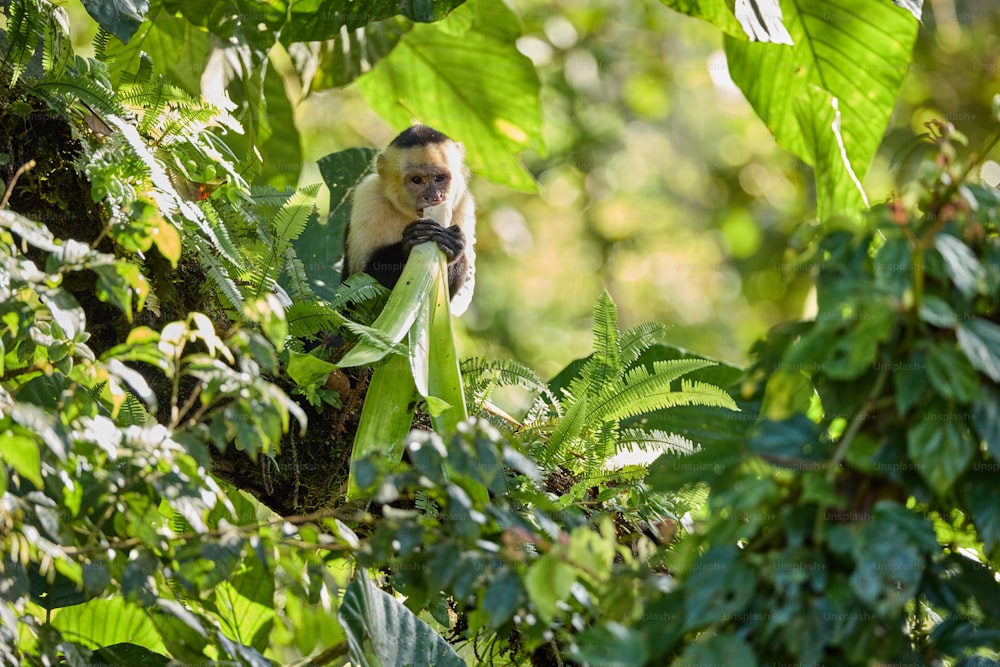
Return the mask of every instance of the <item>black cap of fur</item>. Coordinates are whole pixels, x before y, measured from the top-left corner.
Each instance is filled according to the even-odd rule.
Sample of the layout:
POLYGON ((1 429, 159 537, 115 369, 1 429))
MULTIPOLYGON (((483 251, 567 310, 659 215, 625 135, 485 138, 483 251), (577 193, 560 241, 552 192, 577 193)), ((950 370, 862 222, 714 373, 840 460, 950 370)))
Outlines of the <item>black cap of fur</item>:
POLYGON ((449 137, 442 133, 430 127, 423 125, 413 125, 402 132, 390 143, 390 146, 404 149, 414 147, 442 143, 450 141, 449 137))

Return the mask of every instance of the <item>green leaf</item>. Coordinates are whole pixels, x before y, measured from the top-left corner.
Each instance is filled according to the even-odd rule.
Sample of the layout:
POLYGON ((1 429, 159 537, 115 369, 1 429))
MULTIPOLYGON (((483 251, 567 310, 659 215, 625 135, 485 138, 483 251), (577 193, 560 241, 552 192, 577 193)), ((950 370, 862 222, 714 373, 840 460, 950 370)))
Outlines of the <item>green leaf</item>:
POLYGON ((117 37, 123 42, 127 43, 143 21, 149 9, 149 0, 82 0, 85 7, 88 12, 100 26, 117 37))
MULTIPOLYGON (((352 460, 359 461, 376 454, 383 461, 394 463, 402 460, 403 444, 411 426, 418 394, 414 384, 408 358, 398 355, 391 355, 373 373, 362 410, 352 452, 352 460)), ((349 477, 348 499, 358 498, 364 486, 352 466, 349 477)))
POLYGON ((799 470, 805 461, 813 462, 826 460, 827 454, 819 444, 820 427, 802 414, 796 414, 787 420, 779 422, 764 420, 758 425, 749 443, 750 450, 759 455, 769 462, 780 466, 785 465, 799 470))
POLYGON ((405 665, 412 667, 465 667, 465 663, 445 640, 395 598, 375 587, 363 569, 359 569, 347 588, 338 613, 338 617, 347 634, 350 661, 358 667, 405 665))
POLYGON ((962 423, 963 415, 943 410, 932 411, 928 410, 922 415, 923 419, 907 433, 907 451, 911 459, 916 462, 919 473, 939 495, 945 495, 971 461, 977 447, 966 426, 962 423))
POLYGON ((957 238, 949 234, 942 233, 934 236, 934 246, 944 260, 945 268, 955 286, 965 297, 970 298, 978 292, 985 293, 986 283, 986 272, 973 251, 967 245, 957 238))
POLYGON ((43 481, 41 473, 41 465, 40 446, 35 439, 26 435, 17 435, 8 433, 4 435, 4 441, 3 446, 0 450, 0 458, 12 466, 17 473, 34 484, 35 488, 43 489, 43 481))
POLYGON ((1000 461, 1000 391, 992 387, 984 387, 982 395, 975 402, 973 408, 973 423, 980 437, 986 444, 995 461, 1000 461))
POLYGON ((736 18, 732 7, 724 0, 661 0, 662 4, 684 14, 707 21, 732 37, 746 39, 747 35, 736 18))
MULTIPOLYGON (((206 68, 212 49, 210 33, 200 29, 183 18, 172 15, 168 12, 161 11, 156 14, 155 21, 149 21, 141 25, 136 35, 126 44, 117 39, 112 39, 105 49, 104 60, 108 63, 112 81, 116 84, 135 81, 143 61, 153 63, 152 75, 163 74, 191 95, 200 95, 200 78, 206 68)), ((94 0, 97 4, 103 0, 94 0)))
POLYGON ((927 376, 934 388, 941 397, 958 401, 964 403, 972 402, 979 394, 979 376, 966 357, 962 355, 952 342, 937 342, 927 356, 927 376))
POLYGON ((81 605, 70 606, 59 610, 53 617, 53 625, 63 633, 92 648, 107 647, 117 644, 132 644, 157 653, 165 653, 166 649, 153 623, 143 610, 120 597, 94 598, 81 605))
POLYGON ((975 318, 960 325, 957 330, 957 336, 960 347, 975 368, 989 377, 995 382, 1000 383, 1000 327, 992 322, 981 318, 975 318))
POLYGON ((308 386, 328 377, 331 372, 336 369, 335 365, 320 359, 310 354, 300 353, 289 349, 289 361, 286 373, 300 386, 308 386))
POLYGON ((399 45, 369 73, 358 80, 358 86, 375 109, 396 128, 407 127, 416 118, 443 131, 469 148, 467 159, 473 172, 518 189, 534 190, 534 180, 516 158, 526 148, 543 146, 538 77, 530 60, 517 51, 514 42, 520 36, 519 19, 501 2, 477 2, 464 5, 439 24, 415 26, 399 45), (483 76, 483 63, 489 63, 489 76, 483 76))
POLYGON ((132 667, 165 667, 171 663, 170 659, 166 656, 135 644, 127 643, 121 643, 99 648, 93 655, 94 663, 122 665, 128 665, 132 667))
POLYGON ((577 572, 570 564, 561 559, 555 553, 548 553, 531 564, 526 574, 524 583, 530 599, 537 608, 542 619, 547 623, 551 623, 558 611, 558 603, 567 598, 571 588, 577 577, 577 572))
POLYGON ((510 569, 504 569, 500 574, 493 578, 483 595, 482 608, 489 616, 490 625, 494 628, 499 628, 510 620, 519 607, 524 603, 525 592, 517 573, 510 569))
MULTIPOLYGON (((787 46, 749 42, 726 36, 725 45, 730 72, 759 116, 785 148, 820 171, 832 166, 840 150, 837 138, 842 138, 847 161, 818 188, 826 192, 845 193, 863 178, 878 147, 908 67, 919 25, 910 14, 886 2, 858 2, 854 0, 800 0, 782 3, 783 18, 794 45, 787 46), (833 98, 841 115, 839 135, 831 131, 819 132, 815 125, 803 128, 798 119, 829 118, 833 98), (827 95, 809 93, 814 87, 823 90, 827 95)), ((840 201, 832 195, 823 206, 856 205, 858 200, 840 201)))
MULTIPOLYGON (((439 258, 442 252, 434 243, 422 243, 412 249, 404 269, 383 310, 371 327, 381 332, 387 341, 393 344, 399 343, 407 334, 430 295, 441 268, 439 258)), ((372 364, 386 356, 388 352, 387 348, 362 340, 338 361, 338 366, 344 368, 372 364)))
POLYGON ((579 638, 579 646, 570 652, 574 659, 586 664, 622 667, 640 667, 647 664, 649 658, 643 634, 612 621, 586 630, 579 638))
POLYGON ((673 665, 718 665, 748 667, 757 667, 758 663, 753 651, 744 638, 735 636, 718 634, 699 639, 687 647, 673 665))
POLYGON ((817 215, 820 220, 828 220, 833 214, 864 210, 869 204, 860 180, 847 157, 843 131, 843 116, 838 99, 832 96, 825 90, 816 86, 809 86, 801 99, 795 100, 794 109, 801 133, 807 145, 813 147, 816 189, 817 215))
POLYGON ((241 569, 233 576, 215 587, 218 613, 227 635, 247 646, 251 646, 259 651, 264 651, 269 644, 268 639, 275 615, 274 604, 275 581, 273 573, 255 555, 249 555, 244 559, 241 569))

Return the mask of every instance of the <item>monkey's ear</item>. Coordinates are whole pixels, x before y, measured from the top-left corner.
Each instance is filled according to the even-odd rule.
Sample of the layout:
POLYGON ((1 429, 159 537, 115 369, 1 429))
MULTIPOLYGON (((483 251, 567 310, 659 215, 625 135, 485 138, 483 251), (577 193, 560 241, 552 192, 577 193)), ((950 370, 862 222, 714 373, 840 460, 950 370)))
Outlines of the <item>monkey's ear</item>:
POLYGON ((376 164, 376 169, 378 174, 384 174, 386 166, 386 160, 383 153, 379 153, 377 157, 376 164))
POLYGON ((458 150, 461 156, 464 158, 466 154, 466 151, 463 143, 459 142, 454 142, 454 143, 458 150))

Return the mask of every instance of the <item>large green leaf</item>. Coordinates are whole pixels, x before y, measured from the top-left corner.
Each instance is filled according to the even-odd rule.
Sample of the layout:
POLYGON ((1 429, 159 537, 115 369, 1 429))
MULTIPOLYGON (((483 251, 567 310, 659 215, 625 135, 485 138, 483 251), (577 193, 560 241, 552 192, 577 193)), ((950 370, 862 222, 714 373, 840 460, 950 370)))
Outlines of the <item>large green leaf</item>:
POLYGON ((359 570, 347 588, 337 616, 347 633, 350 661, 358 667, 405 665, 412 667, 465 667, 465 663, 448 644, 445 640, 395 598, 375 587, 363 570, 359 570))
POLYGON ((71 606, 60 610, 54 615, 52 623, 65 636, 93 648, 124 643, 134 644, 155 652, 164 653, 166 649, 153 623, 145 612, 134 605, 126 602, 123 597, 94 598, 84 604, 71 606))
POLYGON ((344 27, 349 31, 367 27, 374 22, 400 15, 417 22, 431 22, 441 20, 456 7, 463 4, 465 0, 406 1, 390 0, 368 0, 361 6, 354 0, 292 0, 290 20, 282 34, 282 41, 287 44, 298 41, 319 41, 340 36, 344 27))
POLYGON ((149 8, 149 0, 82 0, 86 9, 102 28, 113 34, 123 42, 128 42, 142 22, 149 8))
POLYGON ((977 446, 963 421, 965 415, 951 412, 943 408, 945 404, 937 404, 939 409, 929 410, 923 414, 923 419, 907 433, 907 452, 912 460, 919 462, 918 470, 921 475, 938 494, 944 495, 951 487, 968 465, 976 451, 977 446))
POLYGON ((200 79, 212 51, 210 34, 187 21, 160 10, 148 21, 142 24, 134 38, 126 44, 117 39, 111 39, 104 51, 104 58, 108 63, 113 82, 134 80, 139 72, 142 54, 146 54, 152 65, 152 74, 166 74, 171 82, 181 86, 188 94, 200 95, 200 79))
POLYGON ((791 39, 782 21, 781 10, 777 0, 747 0, 735 3, 731 0, 660 0, 666 5, 680 12, 708 21, 732 37, 757 41, 790 44, 791 39))
MULTIPOLYGON (((885 0, 784 0, 781 4, 784 21, 794 46, 783 46, 726 38, 726 50, 731 76, 780 143, 803 161, 824 171, 836 166, 831 158, 842 153, 846 158, 822 185, 824 192, 847 194, 862 180, 878 147, 910 61, 911 52, 919 27, 913 15, 885 0), (823 119, 830 122, 833 102, 840 114, 839 131, 817 132, 816 121, 804 128, 799 119, 823 119), (826 92, 826 96, 811 92, 814 87, 826 92)), ((858 200, 852 195, 844 201, 832 197, 824 203, 824 213, 857 211, 858 200)))
POLYGON ((533 189, 534 181, 518 160, 517 155, 528 146, 539 148, 542 143, 538 77, 530 60, 517 51, 515 41, 521 35, 517 19, 503 3, 480 0, 464 5, 439 24, 415 26, 399 45, 369 73, 358 80, 358 85, 375 109, 393 125, 399 128, 407 127, 416 118, 443 131, 469 147, 468 160, 472 170, 493 180, 523 190, 533 189))

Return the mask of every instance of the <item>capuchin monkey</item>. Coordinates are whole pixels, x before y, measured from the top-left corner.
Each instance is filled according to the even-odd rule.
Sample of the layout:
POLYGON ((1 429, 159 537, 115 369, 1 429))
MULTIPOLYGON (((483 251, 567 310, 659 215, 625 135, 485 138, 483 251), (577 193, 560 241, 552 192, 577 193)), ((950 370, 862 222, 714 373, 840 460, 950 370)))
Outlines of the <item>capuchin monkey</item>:
POLYGON ((447 257, 449 291, 453 313, 460 316, 470 304, 474 285, 475 261, 475 214, 473 198, 467 188, 469 173, 464 163, 464 147, 437 130, 421 125, 414 125, 397 136, 377 158, 376 172, 364 178, 353 195, 351 218, 345 231, 344 256, 341 280, 358 273, 368 273, 389 289, 397 283, 412 247, 427 241, 434 241, 447 257))

